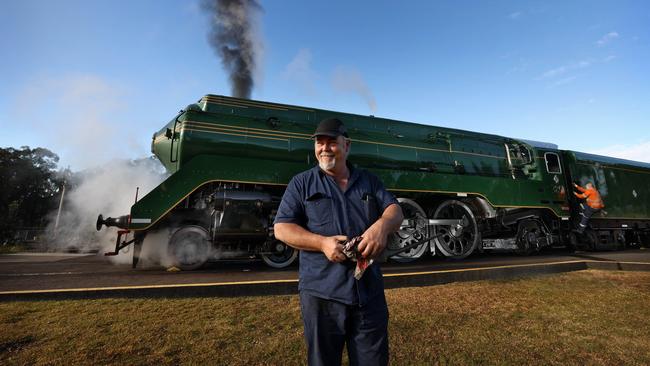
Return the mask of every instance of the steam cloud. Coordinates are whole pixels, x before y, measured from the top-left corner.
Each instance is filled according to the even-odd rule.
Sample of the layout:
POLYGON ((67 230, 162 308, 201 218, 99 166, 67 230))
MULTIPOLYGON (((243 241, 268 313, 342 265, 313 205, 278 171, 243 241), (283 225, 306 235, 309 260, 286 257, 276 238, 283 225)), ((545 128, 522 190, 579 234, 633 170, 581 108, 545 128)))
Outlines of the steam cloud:
POLYGON ((360 72, 355 69, 342 67, 338 67, 334 72, 332 80, 332 84, 335 90, 356 93, 365 101, 369 108, 373 113, 377 111, 377 106, 375 98, 372 93, 372 92, 364 80, 360 72))
MULTIPOLYGON (((93 230, 98 213, 114 217, 130 213, 130 207, 134 203, 136 186, 139 187, 139 198, 143 196, 160 183, 165 177, 164 169, 160 163, 153 158, 146 158, 132 161, 116 160, 100 167, 91 168, 76 174, 68 183, 58 228, 54 228, 54 219, 50 220, 48 231, 49 242, 48 249, 52 251, 72 251, 89 252, 96 251, 105 252, 114 250, 116 232, 115 228, 108 229, 104 228, 99 232, 93 230)), ((131 254, 127 256, 120 255, 114 258, 121 262, 130 262, 131 254)), ((56 211, 50 215, 55 216, 56 211)))
POLYGON ((138 139, 142 136, 150 136, 151 131, 144 125, 124 123, 134 118, 125 86, 101 75, 83 74, 49 75, 31 80, 19 92, 15 100, 9 104, 10 112, 8 120, 22 121, 24 130, 29 130, 35 145, 48 148, 59 155, 62 166, 71 165, 75 171, 91 168, 116 158, 127 156, 147 156, 149 152, 149 141, 143 143, 138 139), (34 108, 33 100, 38 100, 44 108, 34 108))
POLYGON ((212 28, 209 38, 210 43, 220 58, 225 69, 229 74, 231 86, 231 95, 236 97, 249 99, 254 85, 254 78, 263 47, 257 32, 257 18, 262 8, 256 0, 203 0, 203 7, 211 13, 211 22, 212 28))
POLYGON ((316 86, 316 80, 318 76, 313 70, 311 66, 312 57, 310 49, 306 48, 302 48, 285 68, 282 76, 287 80, 293 82, 305 93, 311 96, 317 95, 318 93, 316 86))

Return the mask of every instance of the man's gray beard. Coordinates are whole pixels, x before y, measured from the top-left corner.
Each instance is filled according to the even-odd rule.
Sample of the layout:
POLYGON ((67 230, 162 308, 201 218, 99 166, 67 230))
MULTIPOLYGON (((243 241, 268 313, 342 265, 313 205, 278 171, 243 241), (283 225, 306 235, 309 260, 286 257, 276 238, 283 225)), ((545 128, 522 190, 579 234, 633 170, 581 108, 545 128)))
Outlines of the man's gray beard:
POLYGON ((336 164, 336 160, 335 158, 327 162, 327 163, 319 160, 319 167, 323 170, 328 171, 334 168, 336 164))

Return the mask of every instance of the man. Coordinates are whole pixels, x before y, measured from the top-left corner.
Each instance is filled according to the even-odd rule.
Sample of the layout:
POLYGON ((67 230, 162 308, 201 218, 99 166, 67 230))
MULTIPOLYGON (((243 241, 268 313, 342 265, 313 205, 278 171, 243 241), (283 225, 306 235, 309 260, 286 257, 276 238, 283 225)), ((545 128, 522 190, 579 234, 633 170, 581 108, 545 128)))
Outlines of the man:
POLYGON ((354 278, 355 262, 350 261, 344 253, 343 242, 361 236, 357 251, 366 259, 376 258, 385 248, 388 234, 398 229, 403 219, 401 208, 392 194, 387 191, 376 176, 348 164, 347 159, 351 145, 346 128, 339 119, 332 118, 321 121, 312 137, 318 166, 297 175, 291 180, 284 194, 275 219, 274 231, 276 238, 300 250, 299 287, 305 338, 308 350, 308 364, 313 365, 340 365, 344 343, 347 347, 351 365, 386 365, 388 361, 388 311, 385 299, 382 274, 377 263, 368 267, 359 280, 354 278))
POLYGON ((581 212, 582 218, 580 222, 576 231, 580 234, 583 234, 591 217, 597 212, 604 208, 604 204, 599 193, 595 188, 591 182, 586 183, 586 189, 580 186, 575 183, 573 184, 576 189, 582 193, 573 192, 576 197, 586 200, 586 205, 581 204, 583 211, 581 212))

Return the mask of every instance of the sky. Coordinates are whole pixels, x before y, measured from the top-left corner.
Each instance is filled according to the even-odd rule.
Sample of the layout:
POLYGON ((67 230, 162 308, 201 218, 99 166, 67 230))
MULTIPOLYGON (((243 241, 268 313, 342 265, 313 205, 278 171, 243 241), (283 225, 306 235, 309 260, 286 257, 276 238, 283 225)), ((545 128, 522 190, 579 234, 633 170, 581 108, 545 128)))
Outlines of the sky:
MULTIPOLYGON (((251 99, 368 115, 554 143, 562 148, 650 162, 650 1, 478 1, 281 1, 262 1, 256 29, 261 50, 251 99)), ((208 40, 211 17, 197 0, 131 0, 92 1, 2 0, 0 10, 0 147, 47 147, 62 157, 59 166, 80 170, 118 159, 148 157, 151 137, 181 109, 208 94, 230 95, 228 75, 208 40)))

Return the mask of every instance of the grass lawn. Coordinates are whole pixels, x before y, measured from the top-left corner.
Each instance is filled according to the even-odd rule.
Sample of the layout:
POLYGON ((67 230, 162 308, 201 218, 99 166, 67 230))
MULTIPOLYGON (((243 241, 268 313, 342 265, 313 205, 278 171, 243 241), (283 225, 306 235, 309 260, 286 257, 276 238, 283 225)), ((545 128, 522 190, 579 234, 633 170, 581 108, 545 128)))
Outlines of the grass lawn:
MULTIPOLYGON (((390 313, 391 364, 412 364, 541 364, 606 364, 650 364, 650 272, 615 272, 591 270, 515 280, 469 282, 427 287, 386 290, 390 313)), ((167 299, 120 299, 0 303, 0 364, 49 365, 93 364, 136 365, 140 364, 299 365, 306 363, 298 296, 260 297, 167 299)))
POLYGON ((26 249, 24 245, 20 244, 0 244, 0 254, 11 254, 21 252, 25 250, 26 249))

